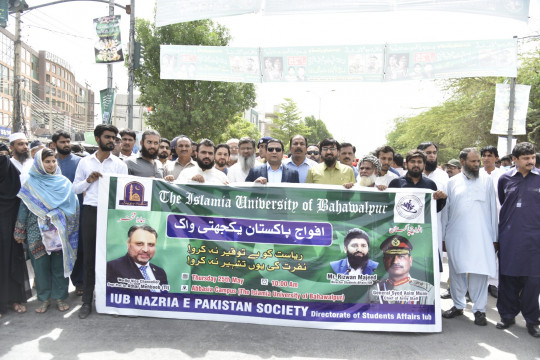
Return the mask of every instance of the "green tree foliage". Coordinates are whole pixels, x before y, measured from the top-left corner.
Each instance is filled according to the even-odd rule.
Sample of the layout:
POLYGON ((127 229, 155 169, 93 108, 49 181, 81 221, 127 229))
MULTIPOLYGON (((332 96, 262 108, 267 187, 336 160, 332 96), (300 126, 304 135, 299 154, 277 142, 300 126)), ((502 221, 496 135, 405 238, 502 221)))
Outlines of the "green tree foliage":
MULTIPOLYGON (((387 142, 398 152, 404 154, 424 141, 433 141, 439 145, 439 162, 443 163, 452 158, 457 158, 461 149, 468 147, 482 147, 488 145, 497 145, 498 135, 490 134, 495 98, 495 87, 497 83, 503 83, 504 78, 485 77, 483 78, 466 78, 449 80, 445 82, 445 90, 451 95, 447 101, 420 114, 409 118, 399 118, 395 120, 395 128, 387 136, 387 142)), ((517 83, 532 85, 527 122, 528 136, 518 136, 518 141, 524 141, 529 140, 537 143, 540 138, 540 78, 538 74, 540 70, 540 58, 538 52, 533 56, 529 56, 523 60, 518 73, 517 83)))
POLYGON ((309 116, 305 118, 305 124, 309 129, 312 132, 307 136, 308 144, 317 144, 322 140, 326 138, 333 138, 333 136, 327 129, 325 124, 322 120, 314 118, 316 116, 309 116))
POLYGON ((195 21, 159 27, 146 20, 138 19, 136 26, 136 40, 142 43, 142 51, 143 65, 135 71, 135 84, 139 88, 141 95, 138 101, 145 106, 152 107, 153 111, 148 116, 147 122, 153 128, 159 131, 161 135, 170 138, 183 133, 195 139, 206 138, 215 139, 219 137, 232 121, 236 114, 255 105, 256 94, 253 84, 182 80, 160 80, 160 44, 224 46, 228 44, 230 37, 227 29, 208 20, 195 21))
POLYGON ((239 139, 246 136, 251 138, 257 141, 262 136, 258 129, 257 129, 256 125, 246 120, 238 113, 227 125, 224 131, 217 137, 215 142, 216 144, 225 142, 229 139, 234 138, 239 139))
POLYGON ((296 103, 291 98, 284 98, 285 102, 280 105, 280 110, 277 114, 277 118, 273 120, 271 131, 271 136, 278 139, 282 140, 287 150, 289 141, 291 137, 297 134, 301 134, 307 137, 311 132, 302 119, 296 103))

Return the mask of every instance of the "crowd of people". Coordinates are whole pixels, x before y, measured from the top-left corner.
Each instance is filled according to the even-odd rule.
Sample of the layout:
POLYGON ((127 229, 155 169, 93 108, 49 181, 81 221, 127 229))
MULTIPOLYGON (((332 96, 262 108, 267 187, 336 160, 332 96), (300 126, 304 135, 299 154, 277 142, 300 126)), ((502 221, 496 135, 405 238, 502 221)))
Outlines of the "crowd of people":
MULTIPOLYGON (((134 131, 127 129, 120 131, 112 125, 97 125, 94 132, 98 148, 92 155, 81 150, 74 154, 69 133, 58 130, 47 147, 37 140, 30 144, 23 133, 12 133, 8 144, 0 144, 0 195, 2 208, 0 254, 0 315, 10 308, 17 313, 26 313, 26 301, 31 293, 28 280, 33 270, 39 306, 34 311, 44 314, 54 300, 58 311, 67 311, 71 305, 67 304, 69 276, 83 304, 78 315, 83 319, 90 315, 94 298, 98 185, 104 174, 127 174, 178 183, 194 182, 215 184, 254 183, 310 183, 342 186, 347 189, 373 188, 376 192, 391 188, 422 188, 432 190, 437 209, 439 261, 441 272, 443 255, 447 254, 450 274, 448 292, 440 297, 453 299, 453 306, 441 314, 445 319, 462 315, 467 301, 471 301, 476 325, 487 325, 485 310, 489 293, 497 298, 497 306, 501 319, 495 327, 505 329, 514 324, 516 316, 521 312, 526 321, 527 331, 534 337, 540 337, 540 268, 536 264, 540 249, 540 195, 539 156, 534 145, 526 142, 518 143, 510 155, 500 159, 494 146, 464 149, 453 159, 439 166, 437 145, 432 142, 423 142, 403 156, 385 144, 357 159, 355 146, 328 138, 310 145, 305 136, 298 134, 289 139, 262 138, 257 140, 246 137, 216 144, 207 138, 197 142, 182 134, 169 141, 154 130, 143 131, 138 151, 134 152, 137 136, 134 131), (26 267, 25 259, 30 259, 32 266, 26 267), (288 155, 285 147, 284 140, 288 140, 288 155)), ((399 255, 385 254, 384 264, 390 266, 410 255, 410 251, 399 255)), ((346 272, 363 273, 364 269, 343 260, 339 267, 346 272)), ((414 279, 399 279, 400 285, 414 279)))

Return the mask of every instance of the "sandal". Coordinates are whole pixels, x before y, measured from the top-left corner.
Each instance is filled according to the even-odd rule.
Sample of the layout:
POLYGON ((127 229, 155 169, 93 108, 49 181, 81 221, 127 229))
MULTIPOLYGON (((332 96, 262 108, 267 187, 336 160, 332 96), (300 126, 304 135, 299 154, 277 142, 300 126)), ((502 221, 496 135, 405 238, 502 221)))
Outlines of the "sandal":
POLYGON ((59 311, 63 312, 69 310, 70 306, 67 303, 60 299, 58 299, 57 302, 57 307, 59 311))
POLYGON ((50 300, 45 300, 47 301, 42 301, 39 307, 35 309, 35 312, 38 313, 43 313, 47 312, 48 308, 50 305, 50 300))
POLYGON ((25 313, 27 310, 25 305, 18 303, 13 303, 12 305, 12 309, 16 312, 20 314, 25 313))

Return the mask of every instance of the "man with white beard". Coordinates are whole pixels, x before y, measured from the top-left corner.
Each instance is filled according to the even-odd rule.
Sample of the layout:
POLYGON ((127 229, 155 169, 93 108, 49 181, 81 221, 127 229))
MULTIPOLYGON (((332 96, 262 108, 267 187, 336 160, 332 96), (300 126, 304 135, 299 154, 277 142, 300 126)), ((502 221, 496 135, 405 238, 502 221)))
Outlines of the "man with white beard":
POLYGON ((359 174, 357 178, 357 184, 362 187, 374 187, 377 176, 381 168, 381 165, 379 161, 375 156, 369 154, 362 157, 359 161, 359 174))
POLYGON ((230 153, 228 164, 229 168, 230 167, 235 164, 238 160, 239 154, 239 140, 234 138, 233 139, 229 139, 226 143, 229 147, 230 153))
POLYGON ((491 178, 486 174, 479 172, 480 164, 480 154, 475 148, 467 148, 462 150, 459 156, 462 167, 462 173, 451 178, 448 184, 446 206, 443 212, 442 229, 449 260, 449 270, 451 282, 450 290, 454 306, 441 314, 445 318, 452 318, 462 315, 467 303, 466 296, 467 290, 473 303, 472 311, 475 317, 474 324, 482 326, 487 325, 485 310, 487 302, 488 276, 494 277, 496 273, 496 260, 494 243, 497 243, 497 210, 495 192, 491 178))
POLYGON ((238 141, 239 152, 238 161, 234 165, 229 168, 227 176, 229 183, 244 182, 249 173, 249 170, 254 167, 256 162, 255 151, 255 141, 248 137, 243 137, 238 141))

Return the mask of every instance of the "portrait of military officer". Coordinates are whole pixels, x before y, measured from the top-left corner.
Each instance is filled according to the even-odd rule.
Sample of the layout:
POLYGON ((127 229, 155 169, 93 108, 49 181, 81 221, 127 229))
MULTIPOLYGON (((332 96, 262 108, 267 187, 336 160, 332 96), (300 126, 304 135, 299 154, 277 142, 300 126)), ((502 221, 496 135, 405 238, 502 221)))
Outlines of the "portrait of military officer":
POLYGON ((433 285, 423 281, 412 278, 409 273, 413 262, 413 257, 411 254, 413 247, 409 240, 402 236, 398 235, 392 235, 383 241, 380 247, 383 253, 383 262, 388 276, 375 284, 370 288, 368 296, 370 303, 391 304, 424 304, 433 305, 435 301, 435 289, 433 285))
POLYGON ((356 275, 365 274, 370 276, 379 264, 370 259, 369 258, 369 237, 366 232, 358 228, 354 228, 348 231, 344 239, 344 249, 347 257, 343 259, 335 261, 330 264, 336 274, 356 275))
POLYGON ((114 260, 107 262, 107 282, 114 283, 126 282, 119 279, 135 279, 148 280, 148 284, 157 285, 152 287, 142 286, 140 290, 148 290, 154 292, 161 292, 158 285, 168 285, 166 272, 161 268, 150 262, 155 254, 158 235, 155 229, 147 225, 134 225, 128 230, 127 251, 126 255, 114 260), (156 280, 159 282, 150 282, 156 280))

